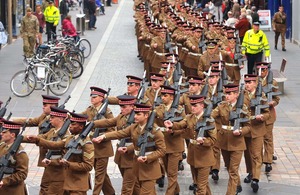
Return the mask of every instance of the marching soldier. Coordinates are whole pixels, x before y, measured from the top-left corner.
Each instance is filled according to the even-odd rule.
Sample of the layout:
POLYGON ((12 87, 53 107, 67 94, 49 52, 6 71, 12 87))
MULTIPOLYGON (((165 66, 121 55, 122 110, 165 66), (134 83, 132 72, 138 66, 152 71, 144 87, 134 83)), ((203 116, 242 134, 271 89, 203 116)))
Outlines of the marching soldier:
MULTIPOLYGON (((27 177, 28 171, 28 166, 29 160, 27 155, 22 146, 20 145, 15 155, 11 156, 8 168, 14 169, 12 173, 4 173, 4 176, 0 182, 0 195, 9 195, 7 194, 14 195, 12 194, 25 195, 26 193, 26 189, 24 181, 27 177)), ((16 138, 20 132, 21 125, 17 123, 3 119, 1 120, 2 124, 1 140, 0 147, 0 155, 3 159, 5 155, 8 154, 10 147, 13 145, 16 138)))
MULTIPOLYGON (((62 190, 65 177, 65 171, 64 167, 59 164, 59 157, 60 159, 63 151, 56 151, 55 156, 53 156, 49 159, 45 158, 48 151, 46 148, 40 147, 41 149, 42 155, 40 155, 40 158, 44 157, 41 162, 41 163, 45 168, 43 173, 40 191, 39 195, 45 195, 52 194, 63 195, 64 191, 62 190)), ((67 115, 68 111, 67 110, 56 107, 51 106, 50 118, 50 122, 53 128, 49 129, 51 130, 44 134, 39 134, 38 137, 47 140, 52 140, 56 139, 58 140, 65 139, 69 133, 66 130, 66 134, 61 137, 57 139, 58 133, 61 129, 63 125, 65 120, 69 116, 67 115)), ((24 141, 28 142, 25 136, 24 141)))
MULTIPOLYGON (((265 167, 265 172, 269 173, 272 169, 272 165, 273 160, 276 160, 277 158, 274 154, 273 130, 273 129, 276 118, 276 112, 275 108, 279 103, 280 99, 278 95, 272 95, 271 94, 272 98, 268 99, 269 108, 270 112, 270 116, 268 120, 266 122, 266 126, 267 132, 264 137, 264 147, 263 162, 266 166, 265 167)), ((262 84, 265 94, 270 93, 270 92, 266 90, 268 83, 268 78, 267 80, 269 73, 270 63, 262 62, 256 63, 257 69, 261 69, 261 72, 262 84)), ((273 78, 272 82, 272 86, 271 93, 278 93, 278 86, 277 82, 273 78)))
MULTIPOLYGON (((115 192, 114 188, 113 188, 109 177, 107 174, 107 168, 109 157, 113 156, 114 155, 111 141, 106 141, 99 144, 98 143, 94 143, 95 152, 94 159, 95 178, 95 182, 93 192, 94 195, 99 195, 102 190, 104 194, 114 194, 115 192)), ((88 121, 92 121, 97 120, 96 115, 97 117, 98 112, 102 105, 102 103, 107 92, 103 89, 96 87, 92 86, 94 87, 90 87, 91 91, 90 96, 92 105, 87 108, 82 114, 87 115, 88 117, 88 121)), ((104 116, 104 117, 108 119, 113 118, 113 114, 109 108, 108 107, 104 116)), ((116 129, 112 128, 110 128, 105 131, 113 131, 116 129)))
POLYGON ((234 121, 230 117, 232 111, 237 111, 237 105, 238 103, 243 105, 241 109, 244 111, 239 115, 242 117, 248 119, 250 115, 246 107, 242 102, 238 102, 239 90, 238 85, 230 84, 232 85, 225 85, 225 93, 226 101, 220 104, 213 110, 211 115, 222 128, 217 132, 217 145, 221 150, 224 161, 228 171, 229 177, 228 185, 226 195, 236 194, 236 192, 241 192, 241 186, 238 186, 240 180, 238 171, 242 156, 243 152, 246 148, 244 137, 245 134, 249 133, 250 129, 250 122, 245 122, 239 125, 242 127, 239 129, 234 129, 233 125, 234 121))
POLYGON ((147 121, 150 115, 151 107, 143 104, 136 104, 134 109, 135 113, 135 123, 121 131, 112 132, 106 133, 98 137, 93 139, 93 142, 99 143, 106 140, 119 139, 131 137, 133 141, 134 149, 133 172, 136 176, 139 182, 140 188, 140 195, 152 195, 156 194, 155 189, 155 180, 161 177, 160 165, 159 164, 158 159, 164 156, 166 151, 166 147, 164 142, 164 138, 162 133, 155 124, 151 129, 144 129, 148 126, 147 121), (139 138, 143 138, 140 136, 147 136, 147 141, 142 143, 146 145, 146 149, 145 154, 140 155, 140 149, 138 143, 139 138), (154 147, 147 147, 148 142, 154 143, 154 147))
MULTIPOLYGON (((90 176, 89 172, 93 169, 94 155, 94 147, 92 143, 88 137, 84 140, 82 140, 81 147, 81 153, 77 154, 72 154, 68 160, 62 158, 59 162, 63 167, 64 165, 66 171, 65 176, 64 184, 63 186, 64 194, 69 195, 86 195, 88 190, 89 190, 90 176)), ((71 142, 75 140, 84 129, 88 118, 86 115, 78 114, 74 113, 70 113, 72 118, 70 118, 71 122, 69 130, 70 130, 71 136, 69 136, 65 139, 60 141, 55 141, 57 142, 47 140, 33 135, 27 136, 27 139, 31 142, 35 143, 40 146, 47 148, 56 150, 63 149, 71 142)))
MULTIPOLYGON (((120 171, 123 178, 122 188, 121 193, 123 195, 139 195, 139 186, 135 176, 133 172, 133 163, 134 151, 132 142, 132 138, 124 138, 124 145, 122 146, 120 145, 121 141, 117 144, 117 150, 115 156, 114 161, 118 166, 120 171)), ((102 119, 94 121, 95 125, 94 127, 116 127, 118 131, 121 131, 127 127, 129 122, 135 122, 133 121, 128 121, 133 110, 135 101, 135 97, 126 95, 118 96, 121 113, 117 117, 108 119, 102 119)))
MULTIPOLYGON (((195 191, 197 195, 205 195, 212 194, 210 189, 208 180, 210 168, 215 162, 213 155, 213 151, 212 147, 216 141, 217 137, 215 128, 209 131, 205 131, 203 137, 198 137, 198 132, 195 128, 198 122, 203 120, 204 105, 204 101, 205 97, 198 95, 189 96, 192 109, 191 114, 187 115, 183 121, 173 123, 168 120, 164 122, 165 126, 175 132, 176 129, 186 128, 187 133, 191 141, 188 147, 188 152, 187 161, 191 166, 191 171, 194 172, 194 181, 197 187, 195 191)), ((206 122, 206 125, 209 126, 214 125, 213 119, 210 119, 210 122, 206 122)))
POLYGON ((164 83, 164 75, 157 73, 150 73, 150 80, 151 86, 146 90, 145 95, 146 98, 149 99, 150 104, 153 105, 155 100, 155 98, 157 91, 159 91, 157 95, 157 101, 156 99, 158 106, 161 102, 161 87, 164 83), (160 99, 158 102, 158 98, 160 99))
POLYGON ((259 188, 259 184, 258 186, 261 171, 262 161, 263 140, 265 133, 266 135, 266 130, 265 121, 267 121, 269 117, 269 110, 267 102, 262 99, 266 100, 265 96, 261 90, 261 94, 258 94, 257 88, 262 88, 261 83, 257 83, 257 75, 250 75, 246 74, 244 77, 245 84, 245 88, 248 93, 245 93, 249 96, 250 102, 250 107, 249 112, 251 112, 251 120, 250 122, 251 126, 250 135, 251 139, 250 142, 246 143, 247 149, 250 153, 251 159, 250 157, 251 162, 246 162, 250 160, 245 157, 246 163, 252 164, 252 171, 250 172, 252 179, 251 185, 253 192, 257 192, 259 188), (261 113, 257 115, 256 110, 259 109, 261 113), (265 106, 265 107, 260 108, 260 106, 265 106), (259 102, 255 101, 259 100, 259 102))
MULTIPOLYGON (((166 155, 162 158, 163 160, 164 166, 166 170, 168 179, 168 186, 166 194, 170 195, 179 194, 180 190, 179 185, 177 181, 178 169, 178 164, 182 157, 182 153, 184 152, 184 141, 181 135, 184 130, 170 131, 162 129, 166 146, 166 155)), ((166 113, 171 111, 171 107, 174 103, 175 95, 175 89, 171 87, 167 86, 161 86, 161 92, 162 104, 155 109, 156 115, 155 123, 160 127, 164 127, 164 122, 166 113)), ((183 108, 177 104, 177 110, 173 113, 176 114, 174 117, 181 117, 181 121, 185 115, 183 108)))

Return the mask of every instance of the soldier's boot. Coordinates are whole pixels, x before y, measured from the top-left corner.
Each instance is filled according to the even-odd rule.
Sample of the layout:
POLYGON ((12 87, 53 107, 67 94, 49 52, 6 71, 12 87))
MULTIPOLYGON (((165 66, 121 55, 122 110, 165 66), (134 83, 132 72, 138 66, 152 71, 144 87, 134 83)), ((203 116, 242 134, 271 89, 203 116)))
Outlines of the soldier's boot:
POLYGON ((183 171, 184 170, 184 166, 182 160, 180 160, 178 164, 178 169, 179 171, 183 171))
POLYGON ((245 177, 244 182, 245 183, 250 183, 252 180, 252 174, 250 173, 245 177))
POLYGON ((273 155, 272 158, 273 161, 277 160, 277 156, 273 155))
POLYGON ((265 172, 268 173, 272 170, 272 165, 268 163, 269 164, 266 164, 265 168, 265 172))
POLYGON ((240 185, 238 185, 236 190, 236 194, 238 194, 242 192, 242 186, 240 185))
POLYGON ((219 179, 219 174, 218 176, 219 170, 215 169, 214 169, 210 172, 212 172, 212 178, 216 183, 219 179))
POLYGON ((197 184, 191 183, 193 184, 189 185, 189 190, 193 191, 195 191, 193 190, 197 188, 197 184))
POLYGON ((254 193, 256 193, 258 190, 259 188, 259 184, 258 186, 259 181, 255 179, 251 182, 251 187, 254 193))
POLYGON ((164 186, 164 176, 162 176, 162 177, 156 180, 156 182, 160 188, 163 188, 164 186))

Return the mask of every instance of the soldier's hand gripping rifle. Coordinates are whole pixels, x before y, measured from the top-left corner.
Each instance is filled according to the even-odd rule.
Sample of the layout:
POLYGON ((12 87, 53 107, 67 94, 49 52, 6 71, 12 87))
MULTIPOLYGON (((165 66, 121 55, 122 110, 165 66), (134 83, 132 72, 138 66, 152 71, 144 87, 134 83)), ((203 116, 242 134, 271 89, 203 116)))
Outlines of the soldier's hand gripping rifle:
POLYGON ((68 160, 72 154, 82 154, 82 149, 79 148, 84 145, 84 141, 89 134, 91 130, 92 130, 94 126, 94 122, 91 122, 87 125, 86 125, 82 132, 79 135, 76 139, 71 139, 69 143, 67 144, 66 149, 67 151, 63 157, 64 160, 68 160))
MULTIPOLYGON (((103 100, 102 104, 97 114, 94 118, 94 120, 96 120, 103 119, 107 110, 109 102, 108 103, 108 98, 111 88, 108 88, 107 95, 106 93, 106 98, 104 99, 103 100)), ((99 136, 99 134, 104 132, 108 129, 106 128, 95 128, 94 131, 93 138, 95 138, 99 136)))
MULTIPOLYGON (((71 124, 71 122, 69 118, 67 118, 64 123, 60 130, 59 129, 58 134, 57 136, 52 138, 51 141, 55 141, 62 140, 66 133, 68 129, 70 124, 71 124)), ((57 155, 61 155, 61 150, 48 150, 48 152, 46 154, 45 158, 47 159, 51 159, 52 156, 57 155)))
MULTIPOLYGON (((23 133, 26 128, 27 124, 29 120, 29 116, 24 124, 21 131, 17 136, 13 143, 8 150, 7 154, 6 154, 0 158, 0 180, 1 182, 5 174, 10 174, 14 173, 15 169, 9 167, 12 161, 14 161, 13 157, 17 152, 19 149, 20 145, 23 140, 23 133)), ((30 117, 32 113, 33 112, 31 112, 30 117)))
POLYGON ((145 92, 146 90, 145 81, 146 83, 146 70, 145 70, 143 75, 143 79, 142 79, 138 93, 136 99, 136 103, 144 103, 143 101, 145 92))
POLYGON ((262 96, 262 85, 261 80, 259 80, 256 90, 255 95, 255 99, 251 99, 250 101, 250 105, 251 107, 255 107, 255 116, 251 117, 251 120, 253 117, 253 119, 257 116, 261 114, 261 110, 267 108, 269 108, 269 105, 268 104, 264 104, 266 105, 261 104, 261 101, 267 101, 267 99, 264 99, 262 96))
POLYGON ((172 122, 178 122, 182 120, 183 119, 182 116, 176 117, 176 113, 178 113, 178 107, 181 93, 180 95, 180 90, 181 78, 180 80, 177 87, 175 92, 174 99, 171 106, 170 111, 168 111, 164 113, 164 121, 169 120, 172 122))
POLYGON ((219 104, 219 103, 223 101, 223 95, 224 97, 223 90, 223 79, 219 78, 217 85, 217 89, 216 87, 217 92, 217 96, 215 96, 212 94, 211 100, 213 105, 215 106, 219 104))
POLYGON ((241 114, 245 114, 247 113, 243 111, 244 97, 244 92, 243 85, 245 84, 241 84, 241 88, 240 93, 237 100, 236 106, 236 110, 234 111, 230 111, 230 115, 229 119, 230 121, 234 121, 233 130, 239 130, 241 126, 241 123, 244 123, 249 121, 249 119, 247 118, 242 118, 241 114))
POLYGON ((236 38, 235 51, 234 56, 234 60, 237 60, 238 62, 239 67, 241 67, 243 65, 243 61, 246 61, 247 60, 243 55, 241 51, 241 45, 240 40, 238 34, 238 33, 236 30, 234 34, 236 38))
POLYGON ((150 147, 154 147, 155 146, 155 142, 154 141, 148 142, 148 139, 149 137, 152 138, 154 137, 152 133, 151 135, 151 132, 153 128, 154 121, 156 116, 156 112, 153 110, 150 115, 147 121, 147 123, 145 127, 145 132, 139 136, 138 140, 137 145, 140 149, 138 157, 139 156, 145 156, 146 154, 146 148, 150 147))
POLYGON ((10 96, 6 102, 6 103, 0 110, 0 118, 3 118, 7 110, 7 107, 11 99, 11 97, 10 96))
POLYGON ((266 94, 268 103, 272 101, 273 96, 281 95, 282 93, 279 91, 274 92, 273 89, 277 89, 279 88, 278 86, 274 86, 273 83, 273 73, 270 69, 268 72, 267 81, 267 85, 264 87, 263 88, 264 93, 266 94))
MULTIPOLYGON (((45 120, 42 124, 39 129, 40 129, 39 134, 44 134, 48 132, 51 128, 51 126, 50 119, 46 120, 45 120)), ((65 104, 68 102, 71 97, 70 94, 65 100, 63 104, 58 106, 60 107, 58 108, 63 108, 63 109, 65 108, 65 104)))
POLYGON ((215 128, 215 126, 211 125, 208 126, 207 123, 209 122, 213 122, 214 120, 210 117, 212 110, 213 106, 211 103, 207 105, 203 114, 203 120, 198 122, 197 121, 196 127, 197 128, 195 128, 198 133, 197 136, 197 138, 202 137, 204 137, 204 132, 208 130, 211 130, 215 128))

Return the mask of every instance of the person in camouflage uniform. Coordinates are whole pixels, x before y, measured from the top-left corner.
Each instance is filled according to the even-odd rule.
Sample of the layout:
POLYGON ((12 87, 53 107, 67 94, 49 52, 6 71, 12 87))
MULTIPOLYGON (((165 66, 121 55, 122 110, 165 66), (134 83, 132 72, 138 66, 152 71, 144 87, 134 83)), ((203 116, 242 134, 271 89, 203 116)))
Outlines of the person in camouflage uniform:
POLYGON ((32 14, 32 9, 28 7, 26 10, 27 13, 26 14, 23 18, 21 24, 21 28, 20 30, 21 36, 23 39, 23 49, 25 57, 28 58, 32 57, 34 53, 34 50, 39 33, 39 24, 38 20, 36 16, 32 14))

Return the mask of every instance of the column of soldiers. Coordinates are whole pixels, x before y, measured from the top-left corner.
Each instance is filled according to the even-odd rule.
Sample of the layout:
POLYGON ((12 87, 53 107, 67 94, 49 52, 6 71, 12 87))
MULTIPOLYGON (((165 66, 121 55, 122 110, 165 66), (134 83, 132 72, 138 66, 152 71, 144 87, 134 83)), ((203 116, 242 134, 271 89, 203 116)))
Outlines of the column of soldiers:
POLYGON ((236 194, 242 191, 241 182, 238 170, 243 154, 245 158, 248 176, 243 181, 250 184, 254 192, 258 192, 261 166, 266 163, 265 172, 271 172, 274 151, 273 134, 273 125, 276 120, 275 107, 279 102, 277 82, 273 79, 270 69, 271 64, 266 62, 257 63, 258 75, 247 74, 241 78, 240 69, 244 67, 236 53, 237 49, 234 29, 220 25, 193 11, 187 6, 181 6, 174 3, 151 1, 146 3, 135 0, 135 14, 138 49, 138 56, 143 62, 147 74, 143 78, 127 75, 127 92, 117 97, 109 97, 109 91, 94 86, 90 88, 91 106, 81 113, 70 112, 59 105, 59 97, 43 96, 43 114, 37 118, 8 120, 2 119, 2 141, 0 146, 1 162, 5 160, 8 154, 12 154, 8 164, 1 163, 0 176, 0 194, 25 194, 24 185, 28 170, 28 157, 20 145, 14 154, 9 150, 18 136, 22 125, 39 127, 39 135, 24 136, 23 142, 34 143, 40 147, 39 166, 45 167, 41 185, 40 194, 85 194, 90 187, 90 171, 95 168, 93 194, 116 194, 107 172, 108 158, 114 155, 111 140, 119 139, 114 161, 118 166, 123 178, 121 194, 156 194, 155 183, 167 176, 168 182, 166 194, 180 194, 177 174, 184 150, 184 141, 187 146, 187 163, 190 165, 193 183, 188 187, 196 194, 212 194, 209 185, 209 173, 216 183, 219 179, 221 153, 229 176, 226 195, 236 194), (113 115, 107 104, 119 105, 121 112, 116 118, 113 115), (3 172, 4 167, 12 168, 13 172, 3 172), (146 89, 147 78, 151 87, 146 89))

